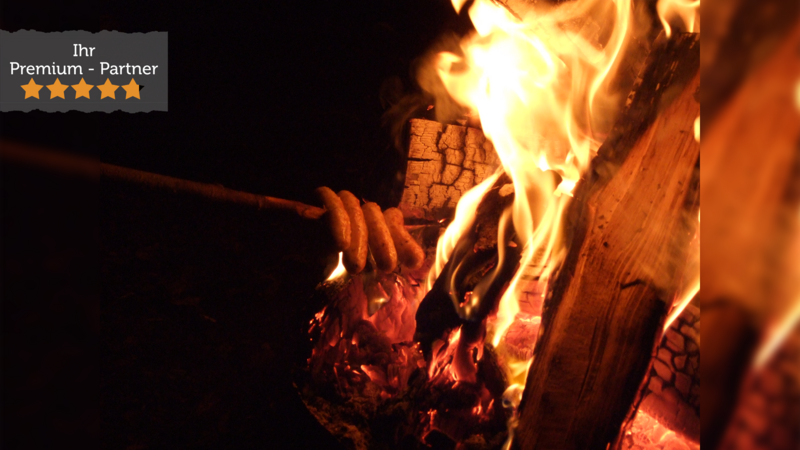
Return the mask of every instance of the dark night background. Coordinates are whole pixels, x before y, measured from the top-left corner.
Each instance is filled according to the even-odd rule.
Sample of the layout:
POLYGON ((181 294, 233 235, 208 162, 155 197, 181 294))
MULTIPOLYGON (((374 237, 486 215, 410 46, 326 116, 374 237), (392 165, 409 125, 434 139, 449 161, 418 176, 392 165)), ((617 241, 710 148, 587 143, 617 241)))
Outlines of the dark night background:
MULTIPOLYGON (((292 369, 307 356, 305 325, 320 306, 310 298, 332 260, 321 225, 280 213, 260 213, 105 182, 97 185, 4 163, 0 168, 2 188, 2 440, 10 448, 94 447, 127 449, 184 448, 337 448, 335 442, 305 409, 292 387, 292 369)), ((167 113, 2 113, 2 138, 97 157, 100 161, 315 204, 313 189, 324 184, 388 206, 399 199, 405 168, 404 155, 392 132, 407 114, 421 115, 425 105, 413 78, 414 62, 445 32, 463 32, 468 22, 454 13, 448 0, 343 1, 331 2, 106 2, 94 4, 67 2, 3 2, 0 22, 1 29, 72 30, 169 31, 170 100, 167 113), (386 115, 400 100, 399 114, 386 115)))

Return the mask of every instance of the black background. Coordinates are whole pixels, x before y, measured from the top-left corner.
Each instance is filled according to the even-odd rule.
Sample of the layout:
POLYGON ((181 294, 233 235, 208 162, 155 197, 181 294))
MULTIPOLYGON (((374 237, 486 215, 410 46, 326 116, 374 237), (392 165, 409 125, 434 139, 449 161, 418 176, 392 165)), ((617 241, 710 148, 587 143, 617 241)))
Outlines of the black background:
MULTIPOLYGON (((94 447, 130 449, 176 448, 336 448, 336 443, 303 407, 292 385, 292 372, 307 356, 305 325, 321 305, 310 298, 335 256, 327 245, 325 230, 318 224, 280 213, 258 213, 110 183, 93 184, 4 163, 0 168, 2 199, 3 441, 12 448, 94 447)), ((407 117, 423 115, 428 103, 413 80, 417 61, 443 34, 464 33, 470 24, 446 0, 210 3, 194 2, 3 2, 0 29, 50 31, 111 29, 126 32, 169 31, 169 113, 2 113, 2 139, 97 157, 104 162, 315 204, 313 189, 324 184, 388 206, 399 200, 405 167, 402 127, 407 117)))

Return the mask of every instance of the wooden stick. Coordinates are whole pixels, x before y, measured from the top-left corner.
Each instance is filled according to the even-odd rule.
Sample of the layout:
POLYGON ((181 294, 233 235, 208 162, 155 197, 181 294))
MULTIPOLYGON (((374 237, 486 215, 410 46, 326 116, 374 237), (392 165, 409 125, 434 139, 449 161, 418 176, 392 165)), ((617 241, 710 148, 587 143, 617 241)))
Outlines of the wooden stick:
POLYGON ((32 148, 28 146, 3 140, 0 144, 0 156, 1 160, 36 166, 69 174, 126 182, 149 188, 193 195, 214 201, 242 205, 260 210, 271 210, 275 209, 292 211, 302 218, 317 219, 324 215, 325 209, 295 201, 243 192, 215 185, 176 178, 99 162, 87 158, 50 151, 32 148))

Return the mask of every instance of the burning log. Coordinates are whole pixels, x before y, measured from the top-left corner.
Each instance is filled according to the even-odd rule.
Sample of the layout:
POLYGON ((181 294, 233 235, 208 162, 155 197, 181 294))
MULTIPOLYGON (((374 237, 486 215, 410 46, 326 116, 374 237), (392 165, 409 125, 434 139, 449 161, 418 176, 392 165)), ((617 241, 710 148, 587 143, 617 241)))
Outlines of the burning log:
MULTIPOLYGON (((413 235, 392 238, 396 243, 414 238, 425 250, 428 256, 422 268, 412 263, 393 273, 370 273, 371 261, 363 273, 322 283, 318 290, 328 305, 312 323, 316 345, 308 368, 311 379, 301 382, 303 398, 312 413, 336 436, 349 447, 362 448, 386 445, 393 447, 409 439, 404 445, 414 448, 474 439, 486 441, 476 448, 498 448, 505 439, 506 412, 500 405, 505 383, 503 372, 491 350, 484 347, 481 322, 462 321, 457 315, 449 296, 443 298, 457 322, 453 327, 440 317, 426 313, 414 314, 423 294, 422 285, 432 262, 437 241, 446 222, 433 219, 448 218, 461 194, 495 170, 499 160, 480 130, 419 119, 411 119, 410 159, 403 201, 397 209, 386 210, 387 224, 399 224, 399 212, 424 224, 408 227, 413 235), (441 364, 432 364, 426 377, 420 347, 425 348, 430 359, 432 343, 438 340, 436 348, 441 364), (449 374, 462 367, 477 383, 454 383, 449 374), (458 324, 465 327, 456 334, 466 337, 451 347, 444 342, 458 324), (413 334, 421 329, 432 329, 421 347, 413 334), (457 182, 441 191, 457 166, 457 182), (472 365, 472 349, 477 349, 482 355, 476 365, 472 365), (380 285, 379 303, 373 300, 375 285, 380 285), (375 435, 375 427, 391 430, 375 435), (425 203, 419 199, 430 194, 425 203)), ((500 188, 511 181, 504 176, 481 204, 471 243, 461 246, 471 254, 474 245, 482 251, 458 273, 460 296, 480 282, 480 275, 497 264, 496 246, 499 216, 514 197, 507 188, 500 196, 500 188)))
POLYGON ((523 449, 602 449, 616 440, 648 369, 663 325, 663 320, 676 290, 689 240, 696 222, 699 201, 698 182, 699 145, 692 132, 695 120, 699 115, 699 105, 695 98, 699 85, 699 44, 697 35, 685 34, 658 40, 635 87, 628 108, 592 163, 591 171, 580 181, 568 216, 574 230, 568 255, 548 291, 541 334, 521 404, 514 445, 523 449))
POLYGON ((478 205, 475 220, 470 229, 459 238, 453 253, 434 284, 420 305, 417 315, 417 325, 415 340, 421 343, 424 352, 428 353, 433 342, 459 326, 466 326, 466 330, 477 332, 474 328, 482 329, 481 323, 496 306, 500 292, 504 285, 516 271, 520 257, 519 244, 508 248, 502 261, 498 260, 497 240, 500 217, 513 201, 513 190, 507 194, 505 187, 511 187, 511 179, 503 173, 497 180, 478 205), (483 299, 474 310, 460 306, 469 303, 470 297, 477 291, 483 299), (495 277, 486 277, 487 272, 500 266, 502 273, 495 277))
POLYGON ((479 364, 479 373, 482 383, 435 383, 432 379, 444 378, 450 364, 431 368, 426 376, 425 363, 418 345, 412 341, 415 309, 419 302, 420 286, 405 282, 397 283, 392 274, 382 281, 382 285, 394 284, 390 296, 380 310, 369 312, 365 283, 367 274, 363 273, 348 278, 329 280, 319 286, 317 294, 325 297, 326 308, 311 321, 311 331, 315 344, 307 371, 298 382, 302 398, 314 416, 349 448, 364 450, 371 448, 426 448, 426 443, 462 441, 474 436, 491 441, 475 448, 498 448, 505 438, 505 413, 499 406, 499 398, 504 388, 502 373, 490 352, 485 353, 479 364))

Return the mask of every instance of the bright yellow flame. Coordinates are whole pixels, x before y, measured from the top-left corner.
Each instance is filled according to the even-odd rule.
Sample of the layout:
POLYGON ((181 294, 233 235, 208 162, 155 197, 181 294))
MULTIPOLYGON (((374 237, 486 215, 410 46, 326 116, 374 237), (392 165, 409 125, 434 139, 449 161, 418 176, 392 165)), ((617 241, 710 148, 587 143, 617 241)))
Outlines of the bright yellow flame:
POLYGON ((800 81, 799 79, 797 83, 795 86, 795 105, 800 111, 800 81))
POLYGON ((666 36, 670 37, 672 33, 672 29, 668 22, 675 18, 679 18, 682 22, 685 31, 698 33, 700 30, 700 25, 699 21, 700 15, 700 0, 659 0, 656 7, 659 18, 664 28, 666 36))
POLYGON ((700 281, 698 276, 697 279, 683 292, 681 294, 680 298, 669 315, 664 325, 663 329, 665 332, 683 311, 699 291, 700 287, 700 281))
POLYGON ((663 330, 666 331, 682 312, 700 290, 700 212, 698 209, 697 222, 697 230, 695 236, 689 246, 689 253, 683 275, 684 279, 676 300, 673 304, 673 307, 664 324, 663 330))
MULTIPOLYGON (((535 278, 544 283, 565 254, 561 233, 563 214, 575 187, 600 145, 594 137, 600 123, 606 126, 615 113, 617 93, 609 92, 608 86, 618 64, 628 33, 632 12, 631 0, 566 2, 525 14, 522 19, 489 0, 476 0, 468 11, 476 31, 461 40, 461 55, 444 51, 437 56, 436 69, 448 93, 454 100, 478 114, 485 135, 492 141, 505 171, 512 179, 515 195, 510 215, 517 239, 523 243, 520 268, 500 300, 494 324, 487 332, 486 341, 497 347, 503 346, 503 336, 520 311, 518 300, 526 286, 522 280, 535 278)), ((478 203, 493 181, 493 177, 467 193, 458 204, 456 218, 439 241, 436 261, 429 278, 429 287, 438 276, 462 233, 472 223, 478 203)), ((505 368, 511 384, 523 390, 531 360, 508 359, 505 368)), ((465 4, 463 0, 452 0, 457 11, 465 4)), ((503 243, 502 227, 498 242, 503 243)))
POLYGON ((339 261, 337 266, 325 281, 330 281, 338 278, 343 276, 347 273, 345 268, 343 265, 343 252, 339 252, 339 261))
POLYGON ((500 175, 499 173, 491 176, 465 193, 460 199, 456 207, 455 217, 444 233, 438 240, 435 262, 428 276, 426 290, 430 290, 449 259, 457 243, 459 238, 464 232, 473 222, 475 218, 477 208, 484 195, 492 186, 500 175))
POLYGON ((460 12, 462 7, 463 7, 467 0, 452 0, 452 3, 454 8, 456 12, 460 12))
MULTIPOLYGON (((787 304, 786 309, 781 308, 779 313, 774 313, 774 317, 767 326, 763 337, 755 356, 754 363, 755 368, 759 369, 763 367, 786 339, 788 335, 793 332, 800 322, 800 297, 796 297, 793 303, 787 304)), ((783 275, 793 281, 789 281, 793 286, 793 290, 797 290, 797 274, 791 275, 783 275)), ((786 294, 788 299, 797 294, 786 294)), ((792 270, 796 271, 798 267, 795 265, 792 270)))
POLYGON ((800 320, 800 298, 795 303, 790 311, 775 324, 767 329, 766 333, 766 337, 757 352, 754 363, 756 369, 760 369, 766 363, 797 325, 800 320))

